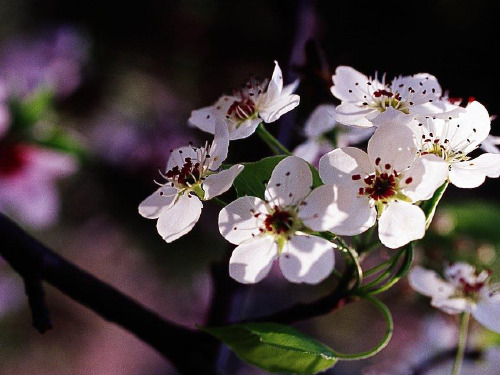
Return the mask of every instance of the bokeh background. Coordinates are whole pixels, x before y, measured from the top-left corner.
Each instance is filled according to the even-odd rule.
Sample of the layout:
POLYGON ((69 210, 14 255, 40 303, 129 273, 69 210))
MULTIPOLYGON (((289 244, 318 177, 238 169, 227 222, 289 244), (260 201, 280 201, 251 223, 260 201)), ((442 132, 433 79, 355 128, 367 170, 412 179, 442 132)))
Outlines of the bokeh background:
MULTIPOLYGON (((190 234, 169 245, 156 233, 155 222, 140 217, 136 207, 153 189, 171 149, 191 142, 204 143, 208 136, 186 125, 191 110, 213 103, 219 96, 242 84, 251 73, 263 78, 271 76, 274 59, 281 63, 286 83, 300 77, 301 106, 267 128, 291 149, 303 140, 301 128, 314 106, 323 103, 337 104, 329 92, 332 73, 337 65, 349 65, 368 75, 386 72, 388 77, 425 72, 434 74, 451 97, 474 98, 486 106, 492 116, 500 115, 500 83, 497 60, 499 4, 492 0, 461 1, 433 0, 401 3, 330 1, 223 1, 203 0, 107 2, 71 2, 59 0, 8 0, 0 2, 0 123, 9 123, 16 115, 8 103, 25 103, 33 114, 30 133, 38 142, 73 150, 74 159, 56 159, 60 168, 48 181, 45 174, 33 174, 10 195, 9 202, 0 205, 29 232, 63 256, 167 318, 188 326, 204 322, 213 291, 209 267, 215 262, 224 262, 232 247, 219 236, 216 221, 218 206, 206 203, 201 220, 190 234), (40 94, 40 88, 50 92, 49 105, 40 94)), ((105 321, 47 285, 47 297, 55 327, 43 336, 33 329, 21 279, 0 258, 0 374, 55 374, 138 375, 177 374, 174 368, 154 350, 124 330, 105 321)), ((438 269, 444 260, 462 259, 500 272, 500 181, 491 179, 475 190, 448 188, 428 237, 418 245, 416 261, 438 269)), ((434 310, 403 281, 381 296, 394 314, 395 327, 393 340, 379 355, 364 361, 339 363, 327 374, 408 374, 425 368, 435 355, 455 346, 457 320, 434 310)), ((367 305, 358 302, 330 315, 295 325, 336 349, 343 352, 367 350, 384 332, 381 318, 367 305)), ((269 313, 299 300, 309 300, 328 291, 328 282, 317 286, 289 285, 277 272, 258 285, 239 287, 228 315, 234 318, 269 313)), ((479 360, 466 362, 466 374, 495 374, 500 355, 495 347, 500 337, 472 324, 470 346, 480 350, 479 360)), ((270 154, 258 137, 232 142, 228 162, 253 161, 270 154)), ((258 369, 245 365, 223 348, 219 360, 221 374, 264 374, 258 369)), ((439 374, 452 362, 442 361, 425 372, 439 374)), ((492 120, 492 134, 500 135, 499 120, 492 120)), ((0 182, 0 190, 10 188, 0 182)))

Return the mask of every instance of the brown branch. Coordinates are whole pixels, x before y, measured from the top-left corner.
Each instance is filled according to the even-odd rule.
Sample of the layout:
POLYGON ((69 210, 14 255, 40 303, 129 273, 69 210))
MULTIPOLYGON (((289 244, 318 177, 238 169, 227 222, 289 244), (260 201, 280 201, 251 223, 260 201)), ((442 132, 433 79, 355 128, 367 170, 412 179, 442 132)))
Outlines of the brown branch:
POLYGON ((16 224, 0 212, 0 254, 23 279, 32 312, 34 326, 42 333, 52 327, 45 301, 42 280, 44 280, 71 298, 86 306, 105 319, 123 327, 154 348, 177 367, 183 373, 193 373, 214 374, 213 365, 218 348, 218 342, 208 335, 176 324, 166 320, 109 285, 69 262, 29 235, 16 224))

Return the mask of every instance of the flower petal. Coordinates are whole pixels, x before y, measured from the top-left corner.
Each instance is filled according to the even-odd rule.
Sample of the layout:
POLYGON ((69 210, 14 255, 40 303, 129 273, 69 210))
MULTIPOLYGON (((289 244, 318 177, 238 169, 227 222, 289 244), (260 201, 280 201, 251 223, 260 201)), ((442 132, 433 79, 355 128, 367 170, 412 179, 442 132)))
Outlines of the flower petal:
POLYGON ((286 242, 281 255, 279 263, 283 274, 289 281, 297 283, 317 284, 329 276, 334 266, 335 261, 333 250, 333 244, 323 238, 307 235, 296 235, 286 242))
POLYGON ((383 244, 390 248, 398 248, 414 240, 423 238, 425 234, 425 215, 421 208, 406 202, 400 201, 392 201, 386 206, 379 219, 379 226, 378 230, 380 239, 383 244))
POLYGON ((408 184, 403 190, 404 194, 410 198, 415 202, 419 200, 426 200, 431 198, 436 190, 448 179, 448 165, 444 160, 433 154, 427 154, 415 160, 409 169, 403 172, 401 178, 402 181, 408 184))
POLYGON ((328 230, 341 235, 355 235, 363 232, 374 225, 377 216, 376 209, 369 204, 369 200, 364 197, 359 197, 351 191, 343 187, 338 187, 330 185, 322 185, 312 191, 300 206, 299 215, 305 225, 313 230, 322 231, 328 230))
POLYGON ((204 200, 208 200, 225 192, 230 188, 234 180, 241 171, 243 170, 244 166, 240 164, 237 164, 226 170, 223 170, 217 173, 209 175, 204 181, 202 186, 204 191, 204 200))
POLYGON ((229 273, 232 278, 241 283, 249 284, 250 283, 256 283, 262 280, 269 272, 274 261, 278 255, 278 247, 273 237, 265 235, 246 241, 238 246, 233 252, 229 262, 229 273))
POLYGON ((500 176, 500 154, 485 153, 474 159, 458 163, 454 163, 450 165, 449 179, 451 183, 460 188, 473 188, 479 186, 484 182, 486 177, 491 177, 495 178, 500 176))
POLYGON ((189 194, 182 194, 174 204, 170 206, 160 214, 157 224, 157 229, 159 233, 166 242, 169 243, 179 238, 189 232, 194 226, 199 219, 202 207, 202 202, 195 196, 189 196, 189 194))
POLYGON ((443 280, 435 271, 426 269, 420 266, 415 266, 410 272, 408 276, 408 280, 411 287, 419 293, 429 297, 440 299, 444 299, 449 297, 455 293, 455 287, 451 284, 443 280))
POLYGON ((225 96, 220 97, 214 105, 209 106, 198 109, 191 112, 191 116, 188 120, 188 124, 197 127, 201 130, 213 134, 215 133, 215 123, 219 118, 224 119, 230 106, 233 102, 238 100, 238 98, 231 96, 223 95, 225 96))
POLYGON ((268 85, 266 92, 260 95, 256 103, 258 108, 259 116, 264 122, 269 123, 273 122, 279 119, 283 114, 288 112, 300 104, 300 97, 290 92, 295 89, 297 85, 297 81, 283 89, 283 80, 281 68, 279 66, 277 61, 275 61, 275 68, 271 80, 268 85))
POLYGON ((222 119, 218 119, 215 124, 215 132, 214 139, 211 145, 210 150, 210 160, 209 167, 211 170, 215 170, 219 168, 222 163, 227 157, 228 150, 229 144, 229 131, 226 123, 222 119))
POLYGON ((500 295, 491 291, 491 290, 487 289, 481 292, 481 298, 475 307, 472 311, 472 314, 477 321, 487 328, 495 332, 500 333, 500 295))
POLYGON ((347 102, 343 103, 336 107, 335 118, 336 121, 342 124, 350 126, 355 126, 367 128, 368 127, 374 127, 371 121, 367 120, 367 116, 371 114, 376 114, 378 111, 375 109, 368 107, 360 107, 360 105, 355 104, 347 102))
POLYGON ((448 134, 450 141, 450 147, 455 150, 462 150, 466 154, 467 154, 476 148, 489 134, 491 127, 491 121, 487 110, 483 105, 476 101, 475 101, 468 104, 464 113, 461 113, 458 118, 450 120, 449 124, 450 130, 448 134), (465 143, 467 146, 463 147, 465 143))
POLYGON ((168 186, 163 186, 158 189, 152 194, 139 204, 139 214, 146 218, 153 219, 158 218, 164 210, 168 208, 172 203, 177 194, 178 190, 176 188, 168 186))
POLYGON ((317 137, 330 130, 334 128, 336 124, 335 116, 335 106, 328 104, 323 104, 317 106, 307 119, 305 124, 304 129, 305 134, 309 137, 317 137))
POLYGON ((223 237, 231 243, 239 245, 244 241, 253 238, 261 233, 259 229, 264 226, 263 221, 267 213, 265 202, 258 198, 249 196, 245 196, 237 199, 229 204, 220 211, 218 220, 219 230, 223 237))
POLYGON ((236 125, 230 129, 229 139, 234 140, 243 139, 248 137, 253 134, 258 126, 263 120, 258 117, 256 118, 251 118, 244 121, 236 125))
POLYGON ((370 161, 367 154, 363 151, 357 148, 351 147, 344 147, 346 148, 336 149, 326 154, 320 158, 319 165, 319 173, 322 180, 325 184, 334 184, 347 186, 351 186, 351 189, 357 190, 358 186, 362 186, 358 180, 353 180, 351 176, 358 175, 362 177, 374 173, 374 167, 370 161))
POLYGON ((335 73, 332 77, 333 85, 331 89, 332 94, 337 98, 343 101, 356 102, 364 102, 366 93, 367 82, 370 81, 367 76, 348 66, 338 66, 335 71, 335 73))
POLYGON ((409 167, 412 163, 416 156, 416 149, 413 137, 413 132, 406 126, 398 125, 391 123, 387 123, 379 126, 370 139, 368 143, 367 152, 370 159, 373 165, 380 163, 383 166, 388 165, 390 170, 395 170, 400 172, 409 167))
POLYGON ((455 298, 446 298, 442 299, 436 298, 431 300, 431 305, 449 314, 458 314, 464 312, 469 306, 468 300, 464 298, 457 297, 455 298))
POLYGON ((304 199, 310 193, 312 182, 312 174, 308 163, 296 156, 288 156, 277 164, 272 173, 265 192, 265 197, 270 203, 281 207, 295 205, 304 199))

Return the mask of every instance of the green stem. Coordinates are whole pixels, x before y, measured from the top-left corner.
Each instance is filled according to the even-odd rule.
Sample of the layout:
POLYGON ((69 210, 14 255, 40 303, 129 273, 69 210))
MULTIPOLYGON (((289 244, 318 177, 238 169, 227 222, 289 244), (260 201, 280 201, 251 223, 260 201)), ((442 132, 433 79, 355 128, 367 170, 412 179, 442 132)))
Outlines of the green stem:
POLYGON ((356 360, 365 359, 370 357, 380 352, 389 342, 392 336, 393 330, 393 322, 391 314, 389 310, 386 305, 376 298, 366 294, 358 294, 359 297, 373 304, 382 314, 386 323, 387 327, 386 331, 382 339, 373 349, 363 352, 358 353, 348 354, 337 352, 333 350, 335 357, 344 360, 356 360))
POLYGON ((289 156, 293 154, 284 146, 270 133, 265 128, 262 122, 257 128, 257 133, 260 137, 270 148, 276 155, 284 154, 289 156))
MULTIPOLYGON (((363 292, 368 293, 371 295, 375 295, 387 290, 395 284, 408 273, 409 269, 410 269, 413 257, 413 246, 411 242, 403 249, 405 256, 400 267, 396 273, 390 278, 388 282, 374 289, 370 289, 372 285, 368 284, 359 289, 363 292)), ((396 263, 394 263, 389 268, 392 273, 392 271, 396 263)))
POLYGON ((462 362, 463 362, 466 345, 467 339, 468 327, 470 315, 470 312, 466 311, 461 314, 460 321, 459 336, 458 343, 457 352, 455 360, 452 371, 452 375, 459 375, 462 362))

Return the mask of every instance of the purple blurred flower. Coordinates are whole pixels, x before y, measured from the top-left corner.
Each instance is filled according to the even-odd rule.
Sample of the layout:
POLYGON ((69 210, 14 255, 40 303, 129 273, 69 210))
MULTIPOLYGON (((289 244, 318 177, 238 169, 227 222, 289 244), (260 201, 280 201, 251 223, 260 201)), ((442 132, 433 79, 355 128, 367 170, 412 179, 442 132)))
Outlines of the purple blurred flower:
POLYGON ((82 66, 87 61, 89 45, 88 41, 77 29, 69 27, 62 27, 57 29, 48 31, 37 37, 17 36, 4 43, 0 48, 0 75, 8 87, 11 94, 22 97, 28 96, 35 91, 42 88, 53 90, 58 97, 65 97, 72 93, 79 85, 82 79, 82 66))
POLYGON ((56 180, 75 172, 77 168, 77 162, 72 156, 55 151, 31 145, 2 141, 0 145, 0 210, 35 229, 41 229, 49 226, 57 220, 59 211, 59 198, 56 180))

